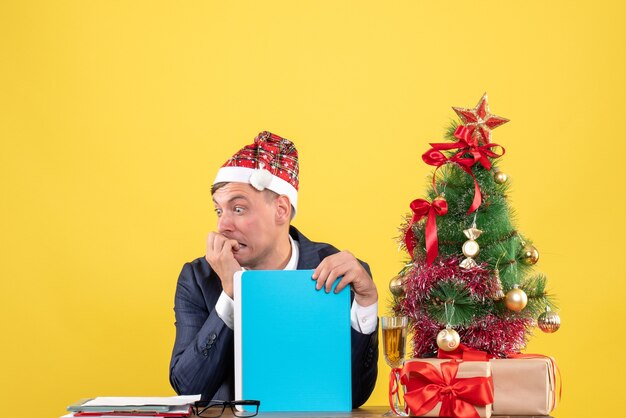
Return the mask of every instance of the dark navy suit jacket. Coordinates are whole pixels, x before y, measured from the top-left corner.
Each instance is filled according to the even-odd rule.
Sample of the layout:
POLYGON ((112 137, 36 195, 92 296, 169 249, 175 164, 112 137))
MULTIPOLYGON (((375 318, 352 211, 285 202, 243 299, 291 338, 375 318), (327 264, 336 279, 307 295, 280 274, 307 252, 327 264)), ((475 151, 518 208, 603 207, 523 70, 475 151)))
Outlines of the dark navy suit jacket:
MULTIPOLYGON (((234 394, 234 333, 222 320, 214 309, 222 290, 221 281, 203 256, 184 265, 178 280, 175 298, 176 336, 170 364, 170 383, 178 395, 201 394, 203 399, 233 400, 234 394)), ((354 409, 363 404, 369 397, 374 388, 377 376, 378 344, 377 330, 369 336, 352 329, 351 334, 352 374, 352 400, 354 409)), ((311 242, 295 228, 290 226, 290 236, 299 243, 299 258, 297 269, 315 269, 326 256, 339 252, 330 244, 311 242)), ((370 268, 365 262, 361 263, 371 276, 370 268)), ((302 377, 296 376, 294 381, 302 377)))

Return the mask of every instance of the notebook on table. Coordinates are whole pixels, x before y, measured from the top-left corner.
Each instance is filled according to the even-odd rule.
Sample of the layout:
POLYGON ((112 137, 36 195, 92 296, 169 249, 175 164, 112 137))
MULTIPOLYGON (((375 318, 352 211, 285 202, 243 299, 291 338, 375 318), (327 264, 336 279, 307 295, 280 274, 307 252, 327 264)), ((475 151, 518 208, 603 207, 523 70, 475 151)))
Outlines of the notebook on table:
POLYGON ((277 271, 257 271, 238 272, 235 276, 234 289, 235 311, 235 399, 257 399, 261 401, 260 411, 348 411, 352 410, 351 391, 351 349, 350 292, 348 287, 336 294, 332 291, 328 294, 323 290, 316 290, 311 270, 277 271))

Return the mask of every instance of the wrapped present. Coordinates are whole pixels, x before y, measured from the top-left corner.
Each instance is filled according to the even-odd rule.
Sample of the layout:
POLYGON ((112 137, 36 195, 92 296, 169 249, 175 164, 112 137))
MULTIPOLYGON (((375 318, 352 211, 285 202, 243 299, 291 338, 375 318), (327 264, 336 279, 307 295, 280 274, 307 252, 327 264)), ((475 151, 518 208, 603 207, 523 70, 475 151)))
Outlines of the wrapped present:
POLYGON ((490 359, 494 388, 493 414, 498 415, 547 415, 556 407, 556 365, 553 358, 537 355, 519 355, 519 358, 499 359, 490 359))
POLYGON ((405 388, 404 399, 405 405, 412 416, 440 417, 487 418, 491 417, 491 405, 493 401, 493 383, 491 377, 490 362, 437 359, 414 359, 406 361, 400 372, 400 382, 405 388))
MULTIPOLYGON (((494 399, 492 410, 495 415, 547 415, 556 407, 557 399, 557 387, 556 374, 558 368, 553 358, 539 354, 524 354, 510 353, 507 359, 490 359, 494 388, 494 399)), ((450 352, 439 350, 438 357, 448 359, 462 359, 466 361, 486 361, 489 355, 485 352, 461 344, 457 350, 450 352)))

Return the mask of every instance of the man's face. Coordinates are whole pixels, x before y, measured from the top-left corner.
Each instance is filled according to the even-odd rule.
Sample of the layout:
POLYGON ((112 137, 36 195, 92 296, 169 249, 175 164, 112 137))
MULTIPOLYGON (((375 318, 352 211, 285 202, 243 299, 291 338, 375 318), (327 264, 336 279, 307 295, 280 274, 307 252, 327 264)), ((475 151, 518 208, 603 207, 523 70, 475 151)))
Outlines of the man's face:
POLYGON ((263 192, 258 191, 248 184, 242 183, 227 183, 214 192, 213 197, 216 213, 218 217, 217 226, 218 232, 222 234, 229 239, 235 239, 239 244, 239 249, 233 252, 235 258, 242 267, 253 269, 268 267, 263 265, 264 261, 270 259, 270 255, 276 250, 282 230, 276 218, 276 204, 263 192))

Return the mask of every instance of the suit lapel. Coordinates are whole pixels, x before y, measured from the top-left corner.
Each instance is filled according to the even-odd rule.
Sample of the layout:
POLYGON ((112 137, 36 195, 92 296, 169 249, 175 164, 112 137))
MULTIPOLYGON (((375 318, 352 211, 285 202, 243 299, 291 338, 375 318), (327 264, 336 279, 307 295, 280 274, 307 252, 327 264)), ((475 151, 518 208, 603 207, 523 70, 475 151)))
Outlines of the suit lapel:
POLYGON ((290 236, 299 243, 299 258, 297 268, 299 270, 314 269, 318 266, 322 259, 316 246, 296 229, 296 228, 290 225, 290 236))

